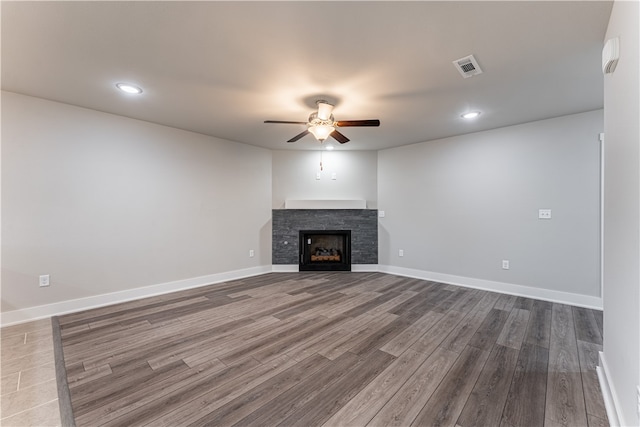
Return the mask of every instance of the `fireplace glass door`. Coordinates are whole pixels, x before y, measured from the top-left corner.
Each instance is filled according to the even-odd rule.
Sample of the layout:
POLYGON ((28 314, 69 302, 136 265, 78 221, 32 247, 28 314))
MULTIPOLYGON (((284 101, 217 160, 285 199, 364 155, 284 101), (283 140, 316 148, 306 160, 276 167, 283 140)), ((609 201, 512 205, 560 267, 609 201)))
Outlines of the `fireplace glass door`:
POLYGON ((300 271, 351 271, 351 255, 350 242, 351 234, 350 230, 304 230, 300 232, 300 271))

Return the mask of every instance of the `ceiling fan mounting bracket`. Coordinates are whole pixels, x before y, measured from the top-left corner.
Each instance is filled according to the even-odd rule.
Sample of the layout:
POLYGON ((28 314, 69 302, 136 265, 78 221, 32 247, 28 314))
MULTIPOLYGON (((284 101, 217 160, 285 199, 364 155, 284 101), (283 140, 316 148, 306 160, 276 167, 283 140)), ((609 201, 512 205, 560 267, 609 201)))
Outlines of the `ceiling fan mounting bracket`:
POLYGON ((307 107, 313 109, 318 109, 318 102, 323 102, 332 105, 334 108, 341 104, 341 100, 339 97, 326 93, 315 93, 304 97, 300 101, 307 107))

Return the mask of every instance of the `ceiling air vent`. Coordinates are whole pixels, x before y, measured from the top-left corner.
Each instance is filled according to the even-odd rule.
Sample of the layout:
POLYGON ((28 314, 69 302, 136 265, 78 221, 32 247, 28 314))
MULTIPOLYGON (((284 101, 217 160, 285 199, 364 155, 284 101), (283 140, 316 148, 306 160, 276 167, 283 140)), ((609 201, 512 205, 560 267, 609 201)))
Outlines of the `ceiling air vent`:
POLYGON ((481 69, 473 55, 469 55, 469 56, 453 61, 453 63, 456 68, 464 78, 468 78, 482 73, 481 69))
POLYGON ((608 40, 605 45, 603 49, 602 56, 602 68, 604 74, 613 73, 617 65, 619 58, 619 40, 617 37, 608 40))

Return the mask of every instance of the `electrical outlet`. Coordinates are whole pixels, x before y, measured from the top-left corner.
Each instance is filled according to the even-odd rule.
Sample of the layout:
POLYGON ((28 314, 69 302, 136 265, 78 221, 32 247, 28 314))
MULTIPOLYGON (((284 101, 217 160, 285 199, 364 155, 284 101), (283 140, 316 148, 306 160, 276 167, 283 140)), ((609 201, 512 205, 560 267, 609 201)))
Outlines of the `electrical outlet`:
POLYGON ((50 286, 50 276, 48 275, 40 275, 39 278, 39 286, 42 287, 46 287, 50 286))
POLYGON ((507 270, 509 270, 510 266, 509 260, 502 260, 502 269, 507 270))
POLYGON ((541 219, 551 219, 552 217, 552 213, 551 209, 539 209, 539 214, 538 218, 541 219))
POLYGON ((398 254, 399 257, 403 257, 404 256, 404 252, 403 249, 399 249, 398 254))
POLYGON ((384 218, 385 216, 385 211, 381 210, 379 210, 378 213, 378 217, 380 218, 384 218))
POLYGON ((255 254, 253 249, 249 250, 249 257, 254 257, 255 254))

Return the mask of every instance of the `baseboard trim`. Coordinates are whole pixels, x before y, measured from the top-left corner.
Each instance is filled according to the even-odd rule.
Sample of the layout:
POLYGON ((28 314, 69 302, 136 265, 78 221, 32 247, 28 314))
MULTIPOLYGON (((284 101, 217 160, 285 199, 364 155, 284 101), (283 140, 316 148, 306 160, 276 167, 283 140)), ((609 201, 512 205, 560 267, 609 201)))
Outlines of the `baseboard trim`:
POLYGON ((615 427, 625 425, 624 423, 620 423, 621 418, 619 415, 617 409, 620 406, 617 404, 618 400, 616 396, 615 389, 611 387, 609 369, 603 352, 599 352, 599 364, 596 368, 597 375, 602 393, 606 411, 610 426, 615 427))
POLYGON ((379 272, 379 266, 376 264, 352 264, 351 268, 353 272, 379 272))
POLYGON ((122 291, 65 301, 1 313, 0 325, 3 327, 64 314, 105 306, 158 295, 225 282, 272 272, 271 265, 255 267, 180 280, 122 291))
POLYGON ((402 276, 438 282, 471 288, 525 297, 598 310, 602 310, 603 305, 602 298, 546 289, 536 288, 520 285, 452 275, 414 269, 384 265, 378 265, 378 271, 380 272, 402 276))
POLYGON ((286 265, 282 264, 277 264, 272 265, 272 272, 282 273, 283 272, 299 272, 299 265, 297 264, 286 265))

